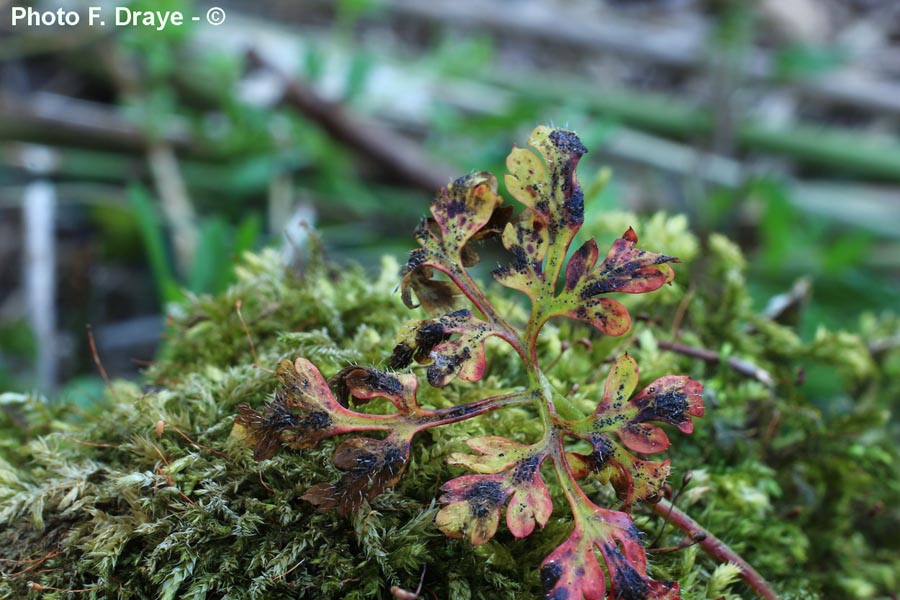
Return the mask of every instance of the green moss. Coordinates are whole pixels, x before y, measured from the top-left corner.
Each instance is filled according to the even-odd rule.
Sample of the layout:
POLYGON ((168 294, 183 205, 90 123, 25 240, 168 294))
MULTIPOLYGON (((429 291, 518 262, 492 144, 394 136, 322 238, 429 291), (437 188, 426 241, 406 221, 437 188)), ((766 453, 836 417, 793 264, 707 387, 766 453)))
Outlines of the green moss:
MULTIPOLYGON (((301 275, 285 271, 276 252, 245 255, 235 285, 221 295, 194 298, 174 307, 164 349, 142 385, 116 382, 99 405, 80 411, 18 394, 0 395, 0 558, 2 598, 389 598, 390 585, 414 589, 425 567, 425 596, 455 599, 540 598, 537 565, 570 531, 568 515, 558 508, 545 529, 525 540, 515 540, 502 528, 493 541, 478 548, 445 537, 432 525, 438 486, 461 471, 443 462, 468 437, 491 434, 526 442, 539 436, 538 423, 527 409, 512 409, 426 432, 413 445, 412 464, 400 484, 348 520, 317 512, 299 497, 313 484, 336 479, 331 441, 312 451, 282 452, 260 464, 231 432, 236 404, 265 402, 277 386, 270 370, 284 357, 309 356, 327 376, 352 362, 384 366, 400 325, 413 316, 393 293, 399 274, 396 261, 388 260, 376 280, 361 270, 313 264, 301 275), (238 301, 258 358, 258 368, 236 308, 238 301), (84 593, 29 590, 28 580, 43 586, 84 593)), ((752 312, 744 281, 744 262, 734 244, 715 236, 701 252, 680 221, 657 216, 642 225, 691 260, 678 268, 678 284, 664 294, 641 296, 639 311, 653 316, 621 338, 605 338, 574 322, 552 323, 539 347, 544 365, 565 352, 548 374, 554 384, 587 410, 597 401, 610 358, 627 350, 640 361, 642 385, 663 374, 683 372, 707 384, 707 414, 693 436, 680 436, 673 458, 673 486, 689 468, 695 476, 677 503, 737 550, 788 598, 838 597, 874 599, 900 587, 900 519, 900 457, 897 449, 900 360, 895 349, 871 353, 868 344, 897 337, 900 327, 894 315, 865 316, 856 333, 823 331, 809 342, 752 312), (750 361, 770 372, 776 383, 771 389, 728 368, 663 350, 653 341, 673 339, 672 323, 681 314, 680 341, 750 361), (589 339, 564 351, 560 339, 589 339), (826 386, 814 378, 820 370, 829 375, 826 386), (806 370, 806 382, 798 383, 799 367, 806 370)), ((748 596, 732 572, 693 547, 672 554, 650 554, 653 576, 680 579, 685 599, 748 596)), ((442 407, 502 392, 521 375, 519 364, 497 344, 486 379, 476 385, 456 383, 441 390, 423 386, 419 399, 424 406, 442 407)), ((662 526, 662 520, 638 506, 635 518, 651 542, 662 526)), ((658 545, 675 546, 683 536, 670 525, 658 545)), ((503 314, 519 315, 515 301, 497 298, 503 314)), ((594 482, 586 487, 591 494, 609 494, 607 487, 594 482)))

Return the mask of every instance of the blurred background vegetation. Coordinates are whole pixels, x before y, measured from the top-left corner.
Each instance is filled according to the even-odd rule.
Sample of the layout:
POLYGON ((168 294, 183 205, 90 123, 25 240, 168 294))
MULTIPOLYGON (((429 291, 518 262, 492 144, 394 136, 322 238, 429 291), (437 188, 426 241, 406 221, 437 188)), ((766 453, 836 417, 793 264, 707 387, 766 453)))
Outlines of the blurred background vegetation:
MULTIPOLYGON (((589 215, 612 209, 686 214, 701 236, 717 230, 736 239, 750 258, 754 301, 759 308, 792 286, 802 301, 811 296, 800 326, 808 338, 820 323, 848 327, 853 315, 897 306, 900 265, 900 7, 893 1, 561 0, 359 0, 284 2, 221 2, 228 19, 221 26, 189 21, 181 27, 12 27, 4 18, 0 78, 0 387, 90 397, 100 389, 88 346, 85 323, 93 325, 100 352, 113 375, 133 376, 153 356, 163 328, 166 303, 194 294, 222 291, 233 279, 233 263, 242 251, 268 244, 301 246, 310 222, 332 257, 372 266, 384 252, 400 256, 410 248, 407 232, 426 211, 431 194, 451 177, 477 169, 501 173, 508 147, 540 122, 576 129, 592 152, 583 163, 589 215), (589 178, 609 164, 616 176, 601 194, 589 178)), ((208 4, 180 0, 129 3, 133 10, 182 10, 187 16, 205 14, 208 4)), ((86 2, 34 3, 35 8, 78 10, 86 23, 86 2)))
MULTIPOLYGON (((88 347, 85 323, 91 324, 110 373, 132 377, 153 356, 163 328, 166 303, 194 294, 222 291, 232 280, 234 260, 242 251, 268 244, 302 245, 304 221, 313 224, 332 258, 373 265, 384 252, 400 257, 410 246, 407 231, 426 211, 432 192, 452 177, 475 169, 501 172, 508 147, 540 122, 576 129, 592 152, 583 163, 588 175, 610 164, 616 176, 603 192, 586 180, 589 215, 612 209, 686 214, 701 236, 717 230, 736 238, 751 259, 751 282, 757 307, 791 288, 809 302, 800 329, 809 337, 820 323, 847 326, 854 314, 898 306, 900 195, 900 7, 890 0, 821 1, 623 0, 376 0, 236 2, 221 2, 228 19, 220 27, 189 20, 181 27, 12 27, 4 17, 0 73, 0 387, 90 398, 100 389, 88 347)), ((130 3, 132 10, 177 10, 203 16, 209 5, 182 0, 130 3)), ((78 10, 86 23, 86 2, 34 3, 35 8, 78 10)))
MULTIPOLYGON (((900 303, 900 10, 897 0, 291 0, 217 2, 228 14, 221 26, 189 20, 212 4, 182 0, 129 2, 133 10, 182 10, 188 19, 182 28, 10 27, 7 2, 0 10, 0 392, 39 390, 56 404, 102 405, 103 383, 93 359, 86 326, 91 325, 97 351, 109 376, 138 379, 168 334, 172 340, 194 324, 196 306, 217 306, 215 328, 229 328, 232 354, 246 339, 233 321, 231 296, 192 298, 221 292, 234 282, 234 267, 243 251, 275 245, 281 252, 261 255, 297 267, 311 246, 338 264, 358 262, 374 276, 385 253, 401 261, 413 245, 410 233, 440 185, 475 169, 501 173, 512 142, 522 145, 535 124, 548 123, 576 130, 590 150, 580 170, 587 206, 584 233, 608 243, 636 219, 645 224, 640 245, 697 260, 683 268, 663 318, 634 313, 653 327, 684 339, 703 350, 710 370, 734 351, 768 366, 779 390, 736 384, 723 370, 707 380, 724 408, 700 430, 695 454, 685 445, 683 464, 699 469, 711 463, 703 435, 734 442, 736 450, 715 490, 725 495, 737 474, 759 488, 768 486, 776 470, 786 493, 772 522, 712 509, 703 518, 722 529, 740 521, 742 539, 780 535, 780 526, 794 527, 793 503, 828 507, 801 517, 811 538, 826 521, 834 543, 815 538, 808 554, 826 572, 836 555, 847 574, 861 569, 846 558, 883 554, 880 576, 843 577, 843 597, 882 598, 899 578, 888 524, 900 522, 896 478, 871 475, 896 471, 898 323, 893 314, 900 303), (686 215, 686 222, 652 214, 686 215)), ((170 344, 157 370, 189 368, 203 358, 192 345, 170 344)), ((60 1, 32 6, 78 10, 85 21, 88 6, 114 3, 60 1)), ((638 341, 648 363, 658 357, 656 338, 648 334, 638 341)), ((619 340, 595 341, 597 360, 619 340)), ((256 317, 283 324, 259 305, 256 317)), ((488 268, 504 258, 487 255, 481 264, 488 268)), ((278 285, 261 276, 260 291, 278 285)))

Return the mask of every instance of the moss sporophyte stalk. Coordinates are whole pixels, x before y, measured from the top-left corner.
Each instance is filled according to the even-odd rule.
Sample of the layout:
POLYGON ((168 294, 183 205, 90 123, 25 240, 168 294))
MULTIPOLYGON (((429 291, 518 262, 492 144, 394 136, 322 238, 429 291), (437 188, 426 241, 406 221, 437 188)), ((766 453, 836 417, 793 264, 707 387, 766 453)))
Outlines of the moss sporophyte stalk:
POLYGON ((420 247, 411 252, 401 284, 402 300, 410 309, 420 305, 431 318, 406 324, 399 332, 387 371, 360 365, 346 366, 328 379, 305 357, 281 361, 275 374, 282 385, 272 401, 258 410, 245 403, 239 406, 234 429, 252 445, 255 460, 268 460, 282 447, 311 449, 327 438, 349 434, 337 447, 332 462, 342 473, 337 481, 314 484, 302 497, 320 510, 352 515, 399 480, 409 468, 413 439, 423 431, 511 407, 528 407, 541 422, 543 434, 531 445, 491 434, 465 440, 472 453, 451 453, 446 462, 474 472, 443 483, 435 526, 448 536, 468 539, 475 546, 494 538, 504 511, 506 527, 515 538, 524 538, 547 524, 555 507, 544 478, 554 477, 572 516, 571 534, 541 563, 540 574, 546 598, 556 600, 679 598, 678 582, 653 580, 648 574, 646 553, 629 510, 636 502, 658 500, 670 470, 669 460, 655 461, 638 457, 663 452, 671 444, 665 431, 655 423, 667 423, 688 434, 694 431, 692 417, 703 416, 702 384, 684 375, 663 376, 638 391, 638 363, 626 353, 615 357, 594 411, 587 415, 555 388, 540 366, 538 344, 547 321, 560 317, 587 322, 606 336, 621 336, 632 327, 628 310, 610 294, 641 294, 655 291, 673 280, 676 258, 640 249, 635 231, 629 228, 601 259, 597 242, 592 237, 569 255, 570 248, 584 221, 584 197, 575 174, 579 160, 587 151, 574 132, 538 126, 528 140, 534 151, 515 147, 507 159, 506 189, 524 207, 517 215, 498 193, 497 178, 483 171, 458 179, 440 191, 414 235, 420 247), (509 345, 522 364, 522 377, 514 391, 440 409, 424 409, 416 398, 420 379, 412 364, 425 365, 425 381, 434 388, 444 388, 455 379, 475 383, 485 378, 485 341, 493 335, 509 345), (512 322, 499 311, 468 272, 480 260, 472 242, 498 237, 513 261, 493 271, 494 280, 529 297, 530 314, 526 322, 512 322), (581 486, 587 479, 611 484, 617 495, 616 507, 597 506, 581 486), (389 401, 389 410, 367 410, 375 398, 389 401), (361 432, 382 432, 377 438, 361 432))

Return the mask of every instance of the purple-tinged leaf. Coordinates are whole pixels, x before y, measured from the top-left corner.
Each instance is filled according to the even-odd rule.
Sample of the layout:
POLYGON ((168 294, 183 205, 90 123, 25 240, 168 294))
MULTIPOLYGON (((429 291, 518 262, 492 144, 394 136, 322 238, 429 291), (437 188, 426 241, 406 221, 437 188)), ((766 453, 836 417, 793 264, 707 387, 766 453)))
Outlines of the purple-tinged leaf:
POLYGON ((570 291, 574 289, 580 281, 590 273, 596 264, 599 257, 599 250, 595 239, 591 238, 584 243, 572 256, 569 261, 566 268, 565 285, 565 290, 570 291))
POLYGON ((656 462, 639 459, 625 449, 652 455, 666 449, 671 443, 664 430, 648 421, 666 422, 675 425, 685 432, 692 432, 691 416, 702 416, 702 384, 683 376, 670 376, 659 379, 633 397, 639 378, 637 363, 629 355, 624 355, 613 364, 605 383, 603 394, 593 415, 574 422, 563 422, 561 427, 565 434, 588 441, 593 449, 589 455, 569 453, 570 468, 577 478, 592 473, 604 481, 610 481, 626 505, 639 500, 652 499, 658 494, 669 473, 669 461, 656 462), (610 436, 614 433, 619 441, 610 436))
POLYGON ((638 239, 633 229, 629 228, 622 237, 616 240, 602 263, 585 277, 577 287, 573 286, 573 290, 577 289, 578 295, 583 299, 610 292, 643 293, 653 291, 672 281, 674 273, 667 263, 680 261, 676 258, 643 250, 636 248, 638 239))
POLYGON ((472 382, 480 380, 484 373, 486 363, 484 344, 486 338, 497 334, 490 324, 474 317, 468 309, 462 309, 439 318, 420 321, 399 336, 398 343, 393 352, 390 363, 393 368, 403 368, 413 360, 422 363, 430 363, 426 373, 430 384, 436 387, 444 387, 457 376, 462 380, 472 382))
POLYGON ((417 379, 414 374, 400 374, 384 372, 373 368, 351 365, 341 370, 329 380, 334 389, 338 400, 342 406, 347 407, 351 397, 359 403, 364 403, 374 398, 385 398, 391 401, 402 415, 416 411, 419 407, 416 399, 417 379))
POLYGON ((532 534, 536 524, 544 527, 552 512, 552 502, 547 488, 540 475, 540 466, 547 454, 532 447, 496 437, 471 439, 469 446, 483 453, 480 457, 454 453, 449 462, 467 466, 481 473, 459 477, 448 482, 441 488, 445 493, 439 500, 447 505, 436 516, 436 525, 450 537, 468 537, 474 546, 490 540, 496 532, 501 509, 509 498, 509 504, 506 511, 506 523, 511 533, 519 538, 532 534))
POLYGON ((621 336, 631 328, 631 317, 624 305, 615 299, 603 297, 592 297, 587 299, 572 303, 572 307, 567 310, 555 312, 552 316, 563 316, 588 323, 592 325, 605 335, 614 336, 621 336))
POLYGON ((593 239, 587 241, 573 254, 566 268, 564 289, 556 298, 548 302, 545 311, 546 317, 563 316, 590 323, 606 335, 617 336, 627 332, 631 324, 631 317, 620 302, 600 295, 613 292, 642 293, 653 291, 672 280, 674 273, 667 262, 678 262, 675 258, 636 249, 637 237, 631 227, 623 236, 615 242, 604 260, 598 265, 599 252, 596 243, 593 239))
POLYGON ((702 399, 703 385, 687 376, 666 376, 656 380, 640 392, 632 399, 632 403, 638 408, 639 412, 635 420, 639 422, 652 421, 665 422, 676 426, 684 433, 693 433, 693 422, 691 417, 701 417, 705 414, 702 399))
POLYGON ((586 438, 592 444, 592 452, 588 455, 571 452, 566 454, 573 476, 580 478, 593 474, 600 482, 610 482, 625 506, 640 500, 653 500, 658 497, 670 471, 669 460, 659 462, 642 460, 632 455, 610 438, 602 433, 586 438))
POLYGON ((497 193, 497 182, 495 177, 489 173, 481 172, 457 179, 440 192, 431 205, 432 219, 424 219, 416 231, 416 238, 421 247, 411 253, 401 285, 401 295, 404 302, 410 308, 416 307, 410 293, 415 292, 423 308, 430 313, 453 309, 459 288, 449 282, 432 279, 435 268, 447 274, 459 274, 463 267, 475 265, 479 257, 469 245, 472 241, 500 233, 511 215, 511 209, 502 207, 502 199, 497 193))
POLYGON ((549 600, 604 600, 609 589, 609 598, 619 600, 677 600, 679 592, 677 584, 652 580, 646 574, 646 558, 638 532, 629 516, 625 513, 599 508, 585 499, 576 516, 575 528, 569 538, 544 560, 541 569, 541 577, 545 592, 545 598, 549 600), (609 586, 597 560, 595 549, 601 552, 609 577, 609 586))
POLYGON ((543 561, 540 572, 546 600, 604 600, 606 590, 604 574, 595 557, 593 545, 576 529, 569 538, 543 561))

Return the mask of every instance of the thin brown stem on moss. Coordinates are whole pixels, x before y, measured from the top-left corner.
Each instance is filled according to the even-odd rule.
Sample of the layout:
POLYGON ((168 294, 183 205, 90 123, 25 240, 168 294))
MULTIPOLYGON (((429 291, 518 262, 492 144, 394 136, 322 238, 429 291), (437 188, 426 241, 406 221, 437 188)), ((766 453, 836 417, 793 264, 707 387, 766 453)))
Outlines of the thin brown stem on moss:
POLYGON ((685 532, 690 538, 695 539, 702 537, 698 543, 709 555, 721 562, 731 562, 737 564, 741 570, 741 578, 761 597, 767 600, 778 600, 778 596, 769 583, 745 560, 721 540, 704 528, 676 506, 663 498, 658 503, 649 505, 657 514, 669 520, 674 525, 685 532))

